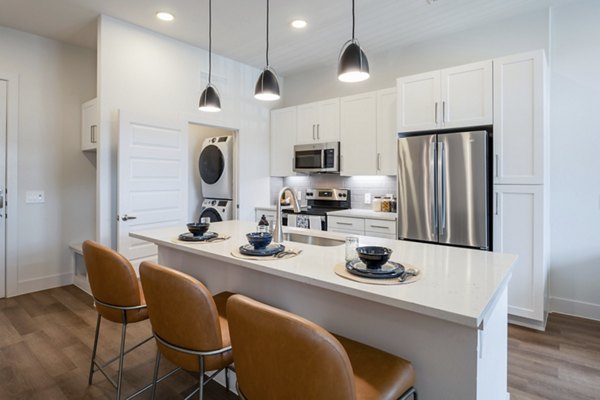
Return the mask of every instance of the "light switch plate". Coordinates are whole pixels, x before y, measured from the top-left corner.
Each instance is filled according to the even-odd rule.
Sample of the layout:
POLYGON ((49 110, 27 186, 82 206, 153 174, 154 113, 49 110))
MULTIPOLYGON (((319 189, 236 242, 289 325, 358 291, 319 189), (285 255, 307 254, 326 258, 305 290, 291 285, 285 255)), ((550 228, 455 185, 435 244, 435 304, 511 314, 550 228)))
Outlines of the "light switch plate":
POLYGON ((45 201, 45 192, 40 190, 36 190, 34 191, 26 191, 26 203, 30 204, 39 203, 44 203, 45 201))
POLYGON ((371 193, 365 193, 364 198, 364 203, 367 204, 371 204, 371 193))

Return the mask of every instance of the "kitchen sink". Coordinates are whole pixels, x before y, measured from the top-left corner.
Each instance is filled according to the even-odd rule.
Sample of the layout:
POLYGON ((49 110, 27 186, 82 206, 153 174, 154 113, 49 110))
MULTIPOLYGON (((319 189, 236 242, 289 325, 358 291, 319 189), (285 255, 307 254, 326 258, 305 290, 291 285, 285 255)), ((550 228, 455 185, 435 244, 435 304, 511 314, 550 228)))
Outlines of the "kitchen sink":
POLYGON ((304 243, 312 245, 329 247, 334 246, 338 246, 346 243, 342 240, 334 239, 321 237, 308 235, 293 233, 284 233, 283 238, 287 241, 295 242, 304 243))

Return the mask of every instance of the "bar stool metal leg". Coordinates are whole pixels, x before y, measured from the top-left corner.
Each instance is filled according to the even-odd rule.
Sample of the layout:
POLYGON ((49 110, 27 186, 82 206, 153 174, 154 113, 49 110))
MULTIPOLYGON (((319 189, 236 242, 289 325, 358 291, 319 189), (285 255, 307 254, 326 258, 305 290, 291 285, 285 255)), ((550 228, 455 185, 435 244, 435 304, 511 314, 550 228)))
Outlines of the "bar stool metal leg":
POLYGON ((99 334, 101 320, 101 316, 98 312, 97 318, 97 322, 96 326, 95 335, 91 359, 89 376, 88 383, 90 385, 92 384, 95 362, 96 357, 99 334))
POLYGON ((156 389, 158 381, 158 375, 161 357, 161 354, 160 349, 157 348, 157 351, 155 363, 154 372, 152 384, 153 385, 152 390, 151 399, 154 400, 156 395, 156 389))
POLYGON ((125 350, 126 330, 127 322, 127 315, 125 309, 122 312, 122 328, 120 349, 119 356, 118 378, 117 383, 117 389, 116 400, 120 400, 121 392, 122 381, 123 369, 125 350))

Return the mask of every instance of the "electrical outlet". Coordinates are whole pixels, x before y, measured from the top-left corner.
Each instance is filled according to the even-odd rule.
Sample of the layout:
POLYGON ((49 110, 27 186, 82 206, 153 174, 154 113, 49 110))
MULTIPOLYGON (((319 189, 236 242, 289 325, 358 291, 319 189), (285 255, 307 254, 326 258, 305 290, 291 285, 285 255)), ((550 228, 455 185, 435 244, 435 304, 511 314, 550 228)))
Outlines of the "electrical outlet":
POLYGON ((29 204, 38 203, 44 203, 45 201, 45 192, 43 191, 38 190, 34 191, 26 191, 26 203, 31 203, 29 204))
POLYGON ((371 204, 371 193, 365 193, 364 198, 364 203, 367 204, 371 204))

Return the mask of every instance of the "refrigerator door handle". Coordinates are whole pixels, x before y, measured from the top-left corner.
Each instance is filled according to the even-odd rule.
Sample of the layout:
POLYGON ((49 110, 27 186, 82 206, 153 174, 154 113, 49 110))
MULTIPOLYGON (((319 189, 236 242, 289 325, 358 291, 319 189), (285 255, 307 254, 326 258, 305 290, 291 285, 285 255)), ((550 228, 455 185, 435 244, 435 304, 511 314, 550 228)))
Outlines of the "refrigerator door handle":
POLYGON ((445 234, 446 226, 446 171, 445 148, 443 142, 438 142, 438 171, 439 193, 438 193, 440 205, 440 211, 439 209, 440 216, 439 220, 440 230, 440 236, 445 234))
POLYGON ((436 204, 435 187, 436 181, 435 177, 436 157, 436 143, 435 138, 431 144, 430 149, 429 160, 430 182, 430 204, 431 210, 433 231, 436 239, 437 240, 438 221, 437 220, 436 204))

